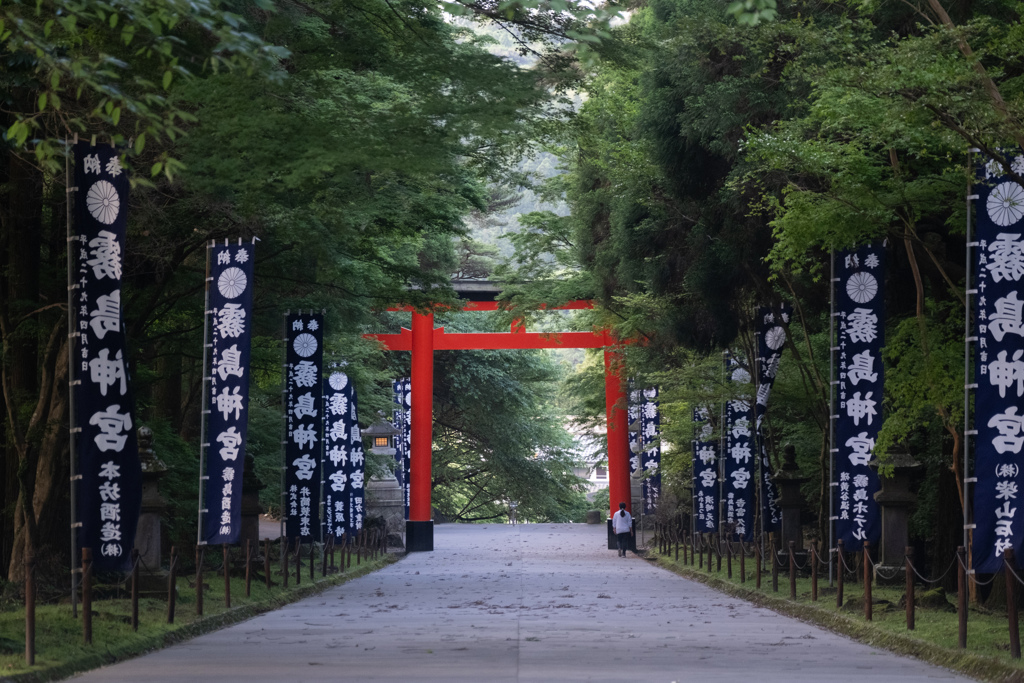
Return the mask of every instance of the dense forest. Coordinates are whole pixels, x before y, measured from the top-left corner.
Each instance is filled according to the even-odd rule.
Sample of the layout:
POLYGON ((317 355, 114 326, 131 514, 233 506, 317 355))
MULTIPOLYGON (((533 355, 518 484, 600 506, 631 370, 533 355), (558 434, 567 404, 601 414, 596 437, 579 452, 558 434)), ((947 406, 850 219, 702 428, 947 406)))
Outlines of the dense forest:
MULTIPOLYGON (((393 303, 452 302, 451 278, 492 277, 507 281, 510 306, 592 297, 601 307, 574 318, 578 327, 611 326, 623 340, 630 376, 662 388, 665 514, 687 505, 692 406, 728 396, 720 373, 722 351, 753 357, 753 308, 787 301, 796 310, 767 421, 773 458, 790 442, 807 477, 808 516, 819 537, 827 535, 829 253, 883 238, 888 249, 885 420, 877 455, 907 450, 925 465, 913 532, 938 558, 957 545, 962 498, 956 456, 963 440, 964 196, 971 176, 969 147, 997 159, 1005 147, 1024 144, 1021 5, 1013 2, 837 2, 647 0, 620 7, 550 0, 423 2, 416 0, 49 1, 0 4, 0 131, 0 228, 3 437, 0 561, 14 581, 27 548, 67 560, 66 151, 74 136, 117 145, 133 175, 123 301, 135 393, 169 475, 173 535, 187 539, 195 522, 204 246, 210 238, 258 237, 250 444, 267 506, 275 505, 280 413, 280 315, 287 309, 325 309, 329 327, 326 353, 349 363, 367 421, 389 408, 390 378, 406 374, 408 358, 384 353, 362 333, 395 329, 403 316, 380 312, 393 303)), ((562 421, 566 411, 584 428, 602 421, 601 363, 590 357, 565 372, 547 355, 493 353, 440 358, 435 396, 435 502, 443 515, 469 521, 500 518, 502 498, 515 497, 530 520, 568 521, 585 509, 562 421)), ((476 330, 509 323, 456 317, 445 324, 476 330)))
POLYGON ((829 293, 830 253, 883 239, 888 253, 884 423, 875 452, 884 467, 893 453, 908 452, 923 464, 913 537, 934 558, 948 558, 960 539, 964 383, 965 199, 972 176, 971 147, 1011 168, 1001 151, 1021 141, 1021 6, 1015 3, 909 2, 827 3, 722 3, 699 0, 651 0, 635 5, 581 85, 586 100, 570 123, 559 152, 566 172, 548 183, 548 192, 568 202, 569 215, 537 212, 521 219, 528 229, 514 238, 519 252, 503 274, 519 284, 518 301, 591 295, 602 303, 599 321, 640 342, 626 348, 631 374, 663 389, 666 501, 688 508, 693 406, 718 403, 731 394, 721 372, 723 350, 739 358, 754 358, 754 312, 757 306, 790 303, 796 311, 769 408, 766 433, 777 468, 784 443, 795 445, 809 503, 804 515, 815 538, 828 539, 829 293))
MULTIPOLYGON (((180 543, 194 536, 198 470, 205 244, 219 238, 258 238, 249 451, 263 484, 262 500, 272 513, 278 503, 281 417, 281 316, 288 309, 323 309, 327 321, 326 358, 345 362, 361 394, 362 421, 368 424, 391 410, 390 379, 408 374, 408 355, 386 353, 361 335, 402 325, 401 314, 383 314, 393 304, 451 300, 450 277, 486 274, 493 259, 478 252, 466 228, 473 215, 486 215, 525 182, 519 166, 525 154, 550 139, 567 114, 562 93, 576 79, 566 45, 601 30, 602 12, 498 11, 496 3, 439 6, 390 0, 305 2, 5 2, 0 11, 3 143, 0 147, 0 227, 2 231, 3 447, 0 559, 10 580, 18 579, 26 549, 57 560, 40 563, 59 572, 68 565, 68 386, 66 310, 66 151, 75 137, 116 146, 133 175, 122 301, 129 342, 131 380, 144 424, 155 431, 155 452, 171 469, 162 486, 171 506, 170 533, 180 543), (471 18, 515 28, 525 45, 556 37, 562 46, 529 48, 545 65, 528 69, 488 50, 494 42, 466 27, 471 18)), ((474 355, 438 372, 479 377, 472 390, 438 394, 440 466, 436 472, 439 511, 453 519, 492 519, 503 496, 516 495, 533 518, 563 521, 578 515, 582 497, 557 424, 534 419, 556 385, 557 369, 541 356, 510 359, 474 355), (552 485, 521 492, 526 477, 547 477, 552 485), (502 411, 481 411, 480 401, 502 405, 502 411)))

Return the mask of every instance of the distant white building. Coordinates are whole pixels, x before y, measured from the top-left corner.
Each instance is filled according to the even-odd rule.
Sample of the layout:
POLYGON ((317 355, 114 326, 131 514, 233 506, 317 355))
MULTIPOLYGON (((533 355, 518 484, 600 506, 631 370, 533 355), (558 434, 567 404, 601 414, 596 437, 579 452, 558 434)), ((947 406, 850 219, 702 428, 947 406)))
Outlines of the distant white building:
POLYGON ((574 474, 588 481, 587 496, 588 500, 592 500, 598 490, 608 487, 608 470, 607 456, 605 450, 605 434, 604 429, 596 429, 592 431, 582 430, 570 426, 566 429, 575 437, 576 449, 581 465, 574 468, 574 474))

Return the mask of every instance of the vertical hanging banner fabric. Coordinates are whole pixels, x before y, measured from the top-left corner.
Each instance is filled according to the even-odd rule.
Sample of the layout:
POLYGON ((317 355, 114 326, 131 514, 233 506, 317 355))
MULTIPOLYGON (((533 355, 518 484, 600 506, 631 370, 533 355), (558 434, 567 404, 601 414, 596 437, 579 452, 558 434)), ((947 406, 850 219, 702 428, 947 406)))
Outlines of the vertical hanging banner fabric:
POLYGON ((726 403, 726 419, 724 434, 726 441, 723 488, 725 521, 735 531, 732 540, 753 541, 756 480, 754 476, 756 461, 754 457, 752 437, 753 413, 749 395, 752 389, 750 373, 733 358, 726 358, 727 370, 731 382, 747 393, 746 397, 731 400, 726 403))
POLYGON ((72 330, 74 373, 79 383, 73 388, 76 408, 76 448, 78 459, 77 521, 82 524, 77 538, 80 546, 91 548, 96 570, 129 570, 141 502, 141 475, 136 436, 137 418, 129 382, 126 342, 123 330, 121 300, 122 262, 125 244, 129 183, 115 148, 93 147, 82 141, 74 146, 74 177, 77 188, 74 207, 75 237, 69 244, 69 260, 77 264, 74 292, 76 329, 72 330))
POLYGON ((838 374, 834 452, 837 483, 836 511, 836 536, 849 548, 861 547, 865 540, 876 546, 881 536, 880 509, 874 497, 880 486, 877 472, 867 464, 874 458, 875 443, 881 426, 884 378, 881 353, 884 342, 884 296, 885 248, 880 242, 836 254, 836 278, 833 295, 838 319, 837 360, 838 374))
POLYGON ((653 514, 657 508, 661 489, 660 465, 661 461, 660 428, 660 417, 657 387, 652 387, 642 391, 642 402, 638 407, 640 423, 640 448, 639 455, 642 461, 644 476, 642 480, 642 493, 645 514, 653 514))
POLYGON ((405 456, 404 465, 404 480, 405 486, 404 495, 405 519, 409 520, 409 511, 411 491, 411 480, 410 476, 411 458, 411 433, 412 419, 411 407, 412 401, 411 378, 404 378, 404 389, 405 395, 404 408, 405 412, 404 427, 405 456))
MULTIPOLYGON (((640 407, 643 399, 640 391, 635 389, 634 385, 634 381, 631 377, 628 382, 627 401, 627 419, 630 429, 640 418, 640 407)), ((641 465, 642 430, 637 430, 635 437, 631 431, 629 439, 630 447, 630 475, 635 474, 641 465)))
POLYGON ((204 540, 208 544, 236 543, 240 539, 242 479, 246 448, 254 271, 254 248, 251 244, 213 244, 208 251, 210 279, 207 283, 209 299, 211 367, 209 385, 210 410, 207 435, 207 482, 205 500, 204 540))
POLYGON ((764 531, 769 532, 777 530, 781 523, 781 515, 776 502, 777 498, 767 444, 764 437, 763 422, 767 409, 768 399, 776 377, 782 353, 787 337, 786 328, 782 325, 789 323, 792 312, 792 306, 784 305, 777 312, 768 307, 761 307, 758 312, 758 378, 755 405, 756 434, 760 459, 761 493, 761 509, 764 521, 764 531))
MULTIPOLYGON (((977 195, 976 234, 973 245, 975 362, 974 427, 977 433, 974 446, 976 484, 974 500, 973 568, 980 573, 994 573, 1003 567, 1003 552, 1011 547, 1019 555, 1024 544, 1024 505, 1020 505, 1020 490, 1024 483, 1024 350, 1024 282, 1024 188, 1006 176, 999 163, 992 161, 980 168, 974 191, 977 195)), ((1012 163, 1018 174, 1024 169, 1024 156, 1018 154, 1012 163)))
POLYGON ((285 482, 287 493, 288 511, 285 527, 286 537, 304 542, 319 541, 320 523, 321 454, 323 447, 323 418, 320 414, 322 397, 323 316, 319 314, 298 314, 286 315, 286 365, 285 412, 286 436, 284 448, 285 458, 285 482))
POLYGON ((408 519, 408 462, 410 446, 411 416, 409 412, 411 393, 411 383, 409 378, 402 378, 393 381, 393 400, 397 407, 393 411, 393 425, 398 432, 394 438, 395 452, 395 471, 396 479, 403 492, 403 496, 405 503, 405 519, 408 519))
POLYGON ((352 394, 351 384, 346 374, 334 368, 325 381, 323 390, 324 398, 323 422, 325 433, 323 468, 324 496, 324 520, 325 536, 332 535, 337 541, 348 532, 349 490, 349 451, 350 445, 348 419, 352 394))
POLYGON ((363 528, 364 508, 364 486, 365 458, 358 420, 357 394, 355 388, 350 381, 349 410, 345 418, 345 425, 348 437, 348 457, 345 471, 348 479, 349 502, 348 515, 348 531, 350 538, 363 528))
POLYGON ((694 482, 693 486, 694 496, 695 533, 715 533, 718 528, 718 514, 720 497, 718 479, 718 455, 719 443, 715 440, 708 440, 714 430, 708 420, 708 411, 704 408, 694 409, 693 417, 695 438, 694 443, 693 464, 694 482))

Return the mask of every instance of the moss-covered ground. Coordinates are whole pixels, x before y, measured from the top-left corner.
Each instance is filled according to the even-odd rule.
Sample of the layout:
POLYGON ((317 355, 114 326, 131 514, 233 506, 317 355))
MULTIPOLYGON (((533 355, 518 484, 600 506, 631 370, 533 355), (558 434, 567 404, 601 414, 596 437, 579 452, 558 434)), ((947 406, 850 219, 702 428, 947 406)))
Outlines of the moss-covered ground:
MULTIPOLYGON (((677 562, 673 548, 670 554, 662 555, 652 548, 646 557, 675 573, 701 582, 731 595, 846 635, 871 645, 919 658, 982 680, 1024 682, 1024 664, 1010 657, 1007 614, 970 606, 968 613, 967 649, 958 648, 958 616, 955 610, 956 594, 944 596, 940 590, 929 595, 933 606, 926 608, 919 604, 915 612, 915 629, 907 630, 903 586, 872 586, 872 621, 866 621, 863 606, 863 584, 847 582, 844 588, 844 606, 838 609, 835 588, 829 588, 827 576, 818 578, 819 593, 817 602, 812 600, 812 584, 809 576, 797 576, 796 600, 791 599, 788 569, 780 570, 777 592, 773 591, 771 572, 762 572, 760 589, 756 588, 756 567, 751 557, 746 560, 746 581, 741 581, 738 558, 734 558, 732 579, 727 576, 727 562, 723 559, 721 572, 717 568, 717 557, 712 563, 712 571, 685 563, 681 551, 677 562)), ((917 585, 914 592, 919 599, 930 587, 917 585)))
POLYGON ((124 659, 236 623, 371 572, 397 561, 402 556, 391 554, 371 560, 364 560, 357 566, 354 558, 350 569, 323 577, 318 563, 315 580, 310 582, 307 563, 300 586, 295 585, 293 568, 288 588, 283 587, 277 567, 272 570, 272 587, 266 588, 262 575, 251 583, 251 594, 246 598, 244 577, 231 577, 231 608, 225 606, 223 577, 208 570, 204 575, 204 616, 197 616, 194 575, 178 577, 175 624, 167 624, 167 599, 140 598, 138 631, 133 631, 130 624, 131 602, 123 590, 125 597, 100 599, 93 602, 93 641, 91 645, 84 644, 82 618, 73 618, 70 604, 40 604, 36 611, 36 661, 33 667, 26 666, 24 652, 25 614, 23 609, 0 611, 0 680, 22 683, 56 680, 83 671, 124 659))

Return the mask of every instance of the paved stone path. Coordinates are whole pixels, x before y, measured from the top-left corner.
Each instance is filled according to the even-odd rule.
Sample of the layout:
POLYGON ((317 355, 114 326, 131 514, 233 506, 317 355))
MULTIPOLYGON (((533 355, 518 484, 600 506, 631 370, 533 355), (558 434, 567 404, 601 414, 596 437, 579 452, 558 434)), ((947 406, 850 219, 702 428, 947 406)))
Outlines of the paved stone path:
POLYGON ((277 611, 161 651, 84 675, 77 682, 146 683, 193 681, 264 683, 345 681, 444 682, 517 682, 588 681, 664 683, 740 681, 794 683, 966 680, 936 667, 883 652, 730 597, 660 569, 633 555, 624 559, 605 549, 605 527, 581 525, 443 525, 435 528, 435 553, 416 553, 389 567, 277 611))

